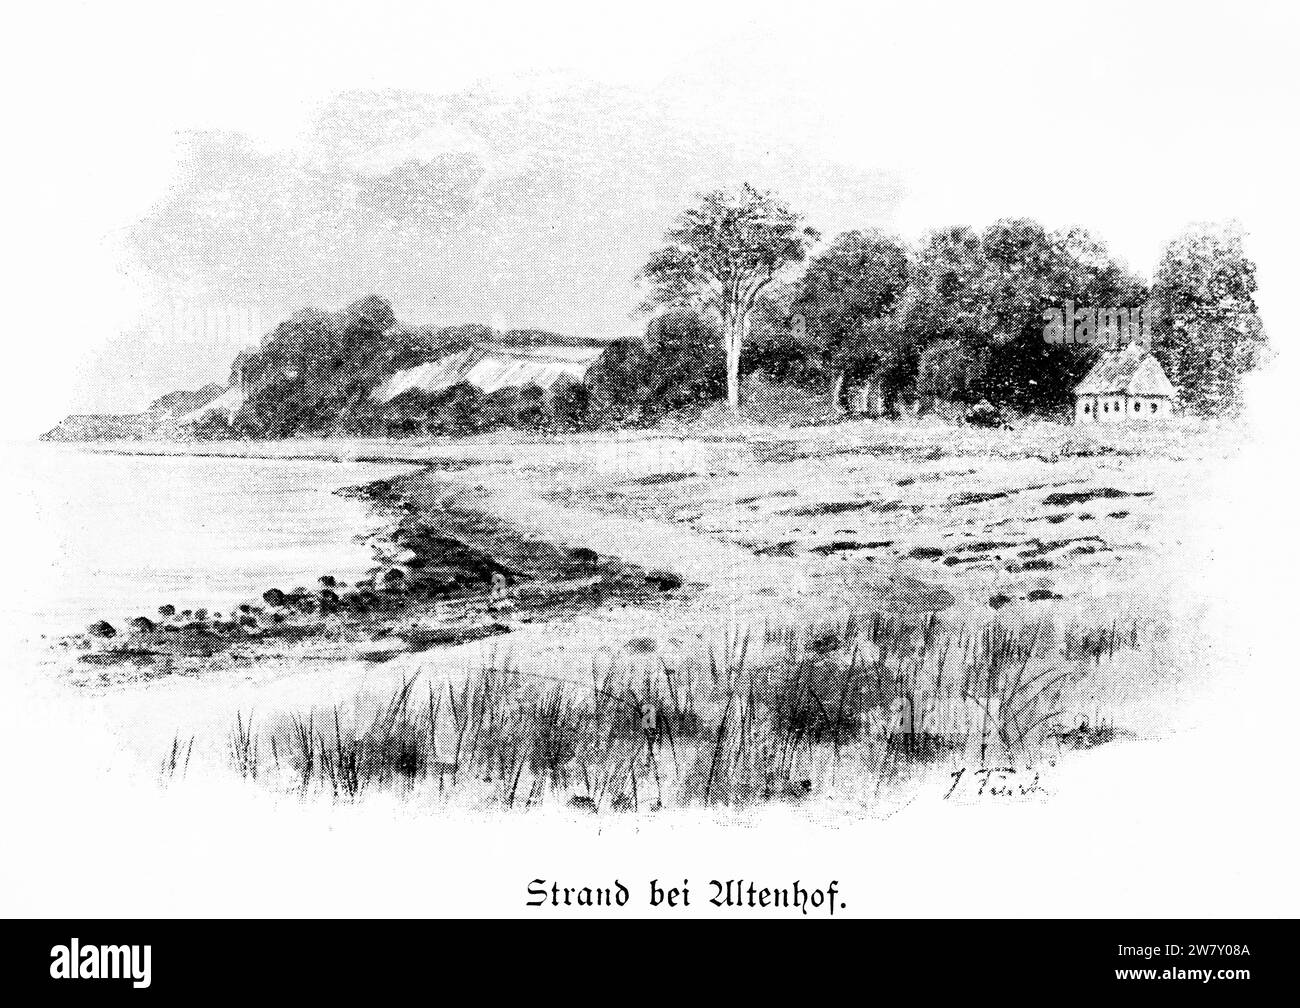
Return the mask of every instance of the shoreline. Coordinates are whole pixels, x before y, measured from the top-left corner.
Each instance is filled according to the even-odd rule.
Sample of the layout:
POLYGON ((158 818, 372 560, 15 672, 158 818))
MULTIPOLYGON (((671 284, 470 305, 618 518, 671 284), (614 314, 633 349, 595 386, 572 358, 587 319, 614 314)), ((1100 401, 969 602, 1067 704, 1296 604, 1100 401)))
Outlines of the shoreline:
POLYGON ((366 483, 339 487, 333 494, 366 500, 376 520, 369 538, 376 562, 369 576, 349 585, 323 571, 313 587, 268 584, 260 600, 249 599, 228 614, 161 606, 157 614, 140 614, 119 627, 100 620, 84 631, 57 638, 56 645, 77 652, 77 664, 99 672, 84 679, 83 685, 117 686, 172 676, 202 676, 215 661, 239 667, 269 661, 389 662, 396 658, 474 642, 613 605, 647 605, 664 596, 691 591, 676 573, 651 570, 584 547, 564 548, 511 526, 485 494, 444 477, 482 464, 476 460, 365 458, 110 450, 102 453, 150 457, 208 457, 294 461, 378 462, 411 466, 410 471, 366 483))
MULTIPOLYGON (((497 436, 456 441, 418 440, 404 449, 372 439, 105 445, 88 451, 111 455, 388 464, 412 467, 388 480, 339 488, 334 492, 370 500, 393 528, 375 528, 374 542, 391 568, 410 558, 438 569, 448 567, 437 556, 403 555, 391 536, 401 523, 431 516, 440 536, 469 547, 481 598, 490 598, 490 571, 474 555, 509 554, 502 567, 522 566, 529 582, 575 588, 580 610, 599 609, 605 600, 645 606, 656 599, 628 589, 635 572, 668 573, 698 613, 684 613, 685 621, 719 620, 815 619, 818 606, 854 605, 988 617, 990 605, 1058 609, 1087 617, 1084 597, 1072 604, 1063 577, 1090 592, 1109 584, 1094 606, 1141 589, 1144 605, 1160 591, 1127 575, 1122 553, 1149 548, 1132 534, 1153 532, 1150 482, 1092 473, 1091 450, 1071 450, 1078 430, 1046 425, 1033 435, 946 428, 939 443, 930 427, 865 424, 768 431, 768 442, 684 438, 657 430, 566 439, 497 436), (1124 488, 1112 513, 1082 501, 1073 516, 1059 505, 1038 516, 1011 503, 1064 485, 1112 482, 1124 488), (834 490, 806 484, 813 467, 819 479, 857 482, 864 462, 882 477, 876 499, 825 500, 834 490), (991 488, 976 469, 954 469, 951 462, 985 453, 1018 470, 991 488), (564 570, 564 549, 602 558, 601 584, 615 591, 574 584, 597 573, 589 569, 564 570), (387 502, 374 499, 380 486, 395 491, 387 502), (640 450, 633 455, 623 451, 630 438, 640 450), (880 452, 881 434, 892 449, 880 452), (972 542, 950 544, 953 535, 972 542)), ((1111 468, 1184 467, 1181 459, 1168 457, 1163 435, 1151 445, 1109 456, 1111 468)), ((436 604, 404 609, 414 619, 439 616, 436 604)), ((484 625, 501 610, 479 606, 484 625)))
MULTIPOLYGON (((279 739, 289 719, 340 716, 345 734, 363 726, 410 681, 438 696, 468 688, 495 691, 502 676, 520 691, 499 714, 515 716, 537 700, 528 683, 584 708, 601 676, 669 705, 675 687, 692 691, 695 713, 680 725, 702 753, 725 717, 726 690, 738 652, 759 698, 746 715, 767 724, 789 700, 816 724, 840 705, 845 682, 876 715, 898 699, 894 683, 920 660, 946 683, 962 682, 964 658, 992 639, 1023 650, 1051 683, 1053 663, 1070 672, 1062 737, 1078 748, 1099 743, 1096 731, 1070 733, 1071 718, 1088 718, 1110 738, 1153 737, 1175 720, 1191 641, 1169 637, 1178 620, 1162 605, 1161 536, 1191 505, 1192 473, 1217 450, 1214 443, 1136 444, 1119 453, 1076 447, 1077 431, 1047 427, 1027 434, 864 425, 771 433, 757 442, 675 440, 647 431, 630 452, 626 438, 412 444, 407 451, 370 443, 179 446, 177 451, 115 446, 110 454, 355 462, 380 457, 410 470, 334 492, 367 499, 376 510, 377 577, 372 585, 326 585, 262 607, 259 624, 283 610, 286 618, 249 641, 221 647, 193 632, 196 653, 107 666, 81 661, 89 691, 151 728, 150 742, 131 741, 151 759, 175 737, 206 739, 206 759, 223 761, 232 726, 255 709, 263 732, 279 739), (782 693, 783 672, 808 666, 830 676, 832 694, 782 693), (1083 652, 1116 666, 1103 674, 1080 662, 1083 652), (385 573, 401 568, 400 589, 384 582, 385 573), (646 576, 669 573, 676 579, 651 585, 646 576), (925 643, 943 641, 945 658, 925 643), (493 574, 508 578, 494 594, 493 574)), ((866 709, 817 729, 861 737, 866 709)), ((445 710, 422 728, 432 752, 444 753, 445 710)), ((943 740, 927 740, 918 766, 946 751, 943 740)), ((900 685, 908 704, 928 689, 922 680, 900 685)), ((878 733, 868 747, 873 767, 885 752, 878 733)), ((817 782, 834 761, 799 772, 817 782)), ((683 782, 696 772, 683 763, 673 771, 683 782)))

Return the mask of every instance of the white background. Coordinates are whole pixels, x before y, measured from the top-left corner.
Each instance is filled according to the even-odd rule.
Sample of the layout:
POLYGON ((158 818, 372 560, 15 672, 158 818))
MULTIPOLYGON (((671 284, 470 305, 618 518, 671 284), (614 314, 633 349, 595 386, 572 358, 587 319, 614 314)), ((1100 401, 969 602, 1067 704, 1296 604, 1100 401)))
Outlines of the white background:
MULTIPOLYGON (((238 129, 272 144, 290 142, 322 99, 357 86, 439 91, 546 69, 641 89, 695 88, 700 121, 797 141, 810 156, 903 172, 912 189, 896 225, 912 237, 935 225, 1029 214, 1051 226, 1084 221, 1145 272, 1166 239, 1191 220, 1237 217, 1248 230, 1276 364, 1252 382, 1253 440, 1207 490, 1188 569, 1215 601, 1210 633, 1220 644, 1223 673, 1172 740, 1100 750, 1061 778, 1062 793, 1052 804, 965 808, 922 802, 887 821, 810 825, 793 809, 742 823, 675 817, 651 823, 574 821, 545 815, 454 821, 383 809, 297 808, 236 787, 169 797, 125 774, 106 772, 114 743, 101 724, 72 723, 13 647, 2 669, 4 754, 0 779, 0 911, 36 915, 543 915, 524 906, 524 886, 537 877, 579 884, 629 883, 639 913, 645 881, 744 877, 772 884, 837 878, 851 913, 867 915, 1294 915, 1296 798, 1294 358, 1290 301, 1294 287, 1297 19, 1293 4, 1064 5, 598 4, 344 4, 102 5, 53 3, 11 13, 4 73, 5 302, 3 423, 7 438, 30 439, 56 422, 76 399, 80 370, 108 338, 137 322, 142 298, 120 269, 112 239, 164 193, 175 168, 174 131, 198 127, 238 129)), ((11 573, 4 587, 6 620, 21 610, 22 570, 37 570, 49 536, 20 494, 4 500, 11 573)))

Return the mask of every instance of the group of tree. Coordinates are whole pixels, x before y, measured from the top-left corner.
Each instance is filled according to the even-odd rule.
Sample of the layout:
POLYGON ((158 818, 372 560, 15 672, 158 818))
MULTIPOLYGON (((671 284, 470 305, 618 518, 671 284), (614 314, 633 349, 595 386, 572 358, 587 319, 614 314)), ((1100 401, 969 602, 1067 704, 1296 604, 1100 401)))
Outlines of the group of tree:
POLYGON ((372 295, 337 313, 307 308, 293 314, 264 337, 259 348, 241 354, 232 365, 231 383, 244 390, 245 403, 233 422, 237 433, 258 437, 277 438, 347 432, 350 427, 367 433, 377 407, 370 394, 391 374, 454 350, 460 341, 474 338, 474 331, 417 329, 399 326, 388 301, 372 295))
POLYGON ((258 348, 241 354, 232 367, 231 382, 244 392, 244 406, 232 417, 211 413, 192 428, 192 434, 208 438, 249 437, 274 439, 305 436, 437 433, 465 435, 509 427, 537 431, 562 431, 643 423, 674 411, 724 398, 727 379, 716 326, 692 311, 666 311, 650 321, 644 338, 613 341, 582 381, 562 378, 545 390, 534 383, 485 392, 467 381, 432 390, 412 388, 389 400, 375 394, 394 373, 437 360, 461 350, 536 341, 563 342, 563 336, 531 331, 498 333, 487 325, 471 324, 445 328, 404 326, 395 319, 390 303, 372 296, 337 313, 304 308, 267 333, 258 348))
MULTIPOLYGON (((709 193, 683 214, 639 275, 650 290, 644 307, 653 313, 672 308, 671 326, 714 330, 712 374, 723 369, 728 406, 738 413, 742 376, 751 369, 811 383, 828 383, 837 404, 848 386, 870 385, 886 411, 908 398, 923 406, 941 400, 969 405, 982 401, 1021 412, 1052 414, 1069 408, 1073 387, 1104 349, 1088 344, 1054 344, 1043 338, 1045 314, 1068 303, 1099 308, 1149 308, 1153 316, 1153 352, 1179 390, 1184 409, 1219 414, 1237 406, 1241 376, 1260 360, 1265 340, 1254 300, 1254 270, 1235 227, 1196 226, 1169 243, 1149 285, 1135 275, 1096 238, 1079 227, 1050 232, 1033 219, 1006 219, 980 230, 963 226, 934 230, 915 249, 896 236, 873 230, 845 231, 812 255, 817 235, 779 198, 745 185, 739 194, 709 193)), ((653 345, 663 329, 662 316, 652 315, 647 343, 653 345)))
POLYGON ((751 372, 827 392, 833 404, 844 402, 849 389, 870 389, 882 412, 904 403, 991 403, 999 409, 1053 415, 1070 407, 1072 389, 1101 352, 1096 346, 1052 344, 1043 337, 1045 314, 1069 302, 1093 307, 1151 307, 1154 352, 1189 410, 1207 414, 1227 413, 1239 405, 1241 377, 1261 360, 1266 345, 1256 306, 1254 269, 1236 227, 1195 226, 1168 244, 1148 286, 1087 231, 1076 228, 1050 232, 1033 220, 1007 218, 981 229, 959 226, 932 231, 917 247, 881 230, 848 230, 818 248, 820 236, 779 198, 746 185, 738 193, 710 192, 682 214, 638 276, 646 286, 644 338, 615 341, 583 380, 499 390, 489 394, 465 383, 433 392, 414 390, 387 402, 373 394, 392 374, 501 337, 488 326, 416 327, 399 324, 388 301, 373 295, 336 313, 307 308, 289 317, 233 363, 231 381, 244 391, 245 405, 233 418, 209 417, 199 434, 275 438, 345 433, 373 434, 405 431, 467 433, 507 426, 550 431, 640 423, 720 401, 739 413, 742 381, 751 372))
POLYGON ((1195 225, 1168 244, 1156 268, 1152 286, 1156 343, 1153 352, 1180 393, 1185 408, 1207 415, 1230 413, 1240 408, 1241 377, 1261 362, 1268 346, 1255 301, 1255 264, 1244 254, 1241 228, 1234 226, 1195 225))
POLYGON ((468 324, 442 328, 400 324, 387 300, 372 295, 336 313, 307 308, 292 315, 264 337, 259 347, 239 355, 232 367, 231 382, 244 392, 244 405, 234 416, 208 415, 192 431, 200 437, 244 436, 271 439, 345 434, 366 435, 420 432, 470 433, 505 426, 543 429, 572 427, 586 422, 588 391, 566 382, 547 392, 534 385, 502 389, 487 395, 467 382, 433 392, 415 388, 388 401, 374 395, 392 375, 470 348, 481 348, 497 342, 551 335, 528 332, 499 333, 485 324, 468 324))

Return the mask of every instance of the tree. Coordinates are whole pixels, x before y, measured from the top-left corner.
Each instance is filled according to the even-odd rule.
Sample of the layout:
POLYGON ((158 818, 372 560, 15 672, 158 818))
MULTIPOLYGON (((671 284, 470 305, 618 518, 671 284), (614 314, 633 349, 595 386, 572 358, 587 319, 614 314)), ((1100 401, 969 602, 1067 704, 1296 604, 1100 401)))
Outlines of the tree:
POLYGON ((838 409, 846 377, 870 376, 883 377, 888 373, 910 371, 904 330, 888 318, 907 290, 911 271, 908 249, 900 239, 872 231, 849 231, 838 236, 827 249, 812 259, 796 294, 793 309, 804 318, 808 337, 831 372, 836 375, 832 401, 838 409))
POLYGON ((266 336, 259 351, 243 355, 236 361, 232 378, 247 394, 242 421, 265 436, 277 438, 306 434, 324 434, 336 429, 340 418, 365 406, 374 387, 384 375, 384 353, 396 324, 390 304, 381 298, 370 296, 337 313, 305 309, 294 314, 266 336))
MULTIPOLYGON (((823 361, 819 346, 806 327, 795 324, 798 316, 795 306, 800 284, 796 281, 773 284, 760 296, 752 314, 741 366, 742 375, 759 370, 775 380, 784 382, 813 383, 825 380, 823 361)), ((720 368, 722 379, 722 394, 725 395, 725 368, 720 368)))
POLYGON ((988 370, 987 350, 974 347, 957 339, 938 339, 929 343, 919 357, 917 376, 917 391, 925 398, 972 404, 982 399, 988 370))
POLYGON ((900 314, 909 339, 920 347, 918 385, 923 395, 971 404, 987 398, 992 404, 1030 412, 1053 412, 1069 405, 1072 388, 1096 356, 1096 348, 1080 345, 1052 345, 1043 336, 1043 311, 1061 308, 1067 300, 1090 308, 1135 308, 1146 302, 1146 290, 1097 240, 1078 228, 1049 234, 1033 220, 1009 219, 996 222, 980 233, 965 227, 938 231, 929 237, 918 255, 913 281, 900 314))
POLYGON ((611 343, 585 377, 590 390, 589 403, 589 415, 594 422, 608 426, 615 426, 641 420, 641 406, 646 397, 646 386, 648 371, 648 353, 644 342, 639 339, 619 339, 611 343))
POLYGON ((696 404, 714 401, 725 395, 727 389, 726 366, 721 350, 718 327, 709 319, 690 309, 679 309, 658 314, 647 324, 643 407, 649 415, 661 414, 696 404))
POLYGON ((787 266, 804 261, 810 245, 819 237, 813 229, 802 226, 802 219, 774 196, 745 184, 737 195, 717 191, 700 196, 698 205, 685 211, 665 237, 665 246, 655 253, 639 274, 651 287, 646 310, 668 306, 701 308, 716 318, 726 361, 728 403, 733 417, 739 416, 739 374, 741 353, 752 313, 761 294, 787 266))
POLYGON ((477 432, 482 429, 484 393, 472 384, 461 382, 437 394, 437 404, 430 412, 428 427, 431 432, 461 435, 477 432))
POLYGON ((591 401, 591 392, 589 387, 583 382, 564 376, 553 384, 549 392, 549 413, 556 428, 562 431, 575 431, 583 428, 588 423, 591 401))
POLYGON ((1153 352, 1179 392, 1182 405, 1194 412, 1210 415, 1233 412, 1239 405, 1241 377, 1258 363, 1266 348, 1266 338, 1254 298, 1256 287, 1254 263, 1244 254, 1242 230, 1234 224, 1220 225, 1201 224, 1193 226, 1168 244, 1156 270, 1153 282, 1154 319, 1153 352))
POLYGON ((905 332, 920 349, 917 380, 918 391, 929 400, 937 399, 973 402, 979 398, 973 390, 981 387, 985 370, 975 351, 987 326, 982 288, 986 261, 979 233, 967 226, 945 228, 929 235, 919 250, 912 275, 912 284, 900 311, 905 332))

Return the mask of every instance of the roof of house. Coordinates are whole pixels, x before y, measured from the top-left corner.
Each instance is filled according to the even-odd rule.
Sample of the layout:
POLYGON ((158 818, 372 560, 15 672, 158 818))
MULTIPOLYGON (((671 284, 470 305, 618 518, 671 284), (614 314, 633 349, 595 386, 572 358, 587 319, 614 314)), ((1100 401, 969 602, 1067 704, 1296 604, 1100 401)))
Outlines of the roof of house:
POLYGON ((1177 394, 1158 361, 1146 350, 1135 344, 1126 349, 1104 354, 1075 388, 1075 395, 1114 395, 1121 394, 1173 398, 1177 394))
POLYGON ((564 377, 581 382, 607 348, 609 344, 575 345, 554 343, 526 345, 478 347, 460 351, 426 364, 396 373, 374 393, 374 399, 386 403, 405 392, 415 389, 431 392, 441 391, 461 383, 473 384, 487 394, 499 389, 535 384, 547 390, 564 377))

